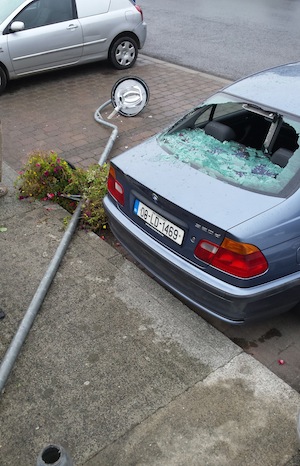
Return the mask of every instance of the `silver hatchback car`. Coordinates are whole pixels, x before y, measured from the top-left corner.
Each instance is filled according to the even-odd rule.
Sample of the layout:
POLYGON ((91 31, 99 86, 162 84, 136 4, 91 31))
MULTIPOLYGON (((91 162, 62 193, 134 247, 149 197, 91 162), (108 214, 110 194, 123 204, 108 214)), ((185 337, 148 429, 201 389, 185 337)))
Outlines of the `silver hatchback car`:
POLYGON ((147 28, 143 18, 142 9, 131 0, 0 0, 0 93, 4 92, 8 79, 14 79, 27 75, 95 61, 109 59, 116 69, 127 69, 134 65, 138 52, 143 46, 146 38, 147 28))

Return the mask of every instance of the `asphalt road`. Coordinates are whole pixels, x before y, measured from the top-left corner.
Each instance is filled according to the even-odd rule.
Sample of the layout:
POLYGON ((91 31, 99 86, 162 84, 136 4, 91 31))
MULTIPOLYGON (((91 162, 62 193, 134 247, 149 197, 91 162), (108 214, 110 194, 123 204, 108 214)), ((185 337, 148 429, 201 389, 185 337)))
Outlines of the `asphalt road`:
POLYGON ((235 79, 272 66, 299 60, 299 48, 300 30, 299 26, 300 4, 299 0, 255 0, 247 1, 235 0, 191 0, 184 2, 177 0, 138 0, 144 11, 144 16, 148 26, 148 36, 143 52, 147 55, 226 78, 235 79))

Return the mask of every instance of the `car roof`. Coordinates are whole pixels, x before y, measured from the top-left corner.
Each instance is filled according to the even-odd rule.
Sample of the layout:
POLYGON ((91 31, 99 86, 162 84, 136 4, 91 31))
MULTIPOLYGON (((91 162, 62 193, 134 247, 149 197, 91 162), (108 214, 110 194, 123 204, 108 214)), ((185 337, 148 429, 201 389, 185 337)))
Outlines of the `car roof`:
POLYGON ((265 70, 242 79, 223 89, 224 92, 240 99, 254 103, 262 107, 280 112, 281 113, 300 116, 300 62, 278 66, 265 70))

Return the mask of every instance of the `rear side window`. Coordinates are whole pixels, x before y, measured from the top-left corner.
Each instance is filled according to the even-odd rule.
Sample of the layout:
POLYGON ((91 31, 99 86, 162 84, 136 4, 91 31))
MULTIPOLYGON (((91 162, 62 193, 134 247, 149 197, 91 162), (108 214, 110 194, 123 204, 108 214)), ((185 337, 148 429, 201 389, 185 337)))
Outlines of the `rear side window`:
POLYGON ((109 10, 110 0, 76 0, 77 10, 79 20, 81 18, 82 18, 90 16, 97 15, 105 13, 109 10))

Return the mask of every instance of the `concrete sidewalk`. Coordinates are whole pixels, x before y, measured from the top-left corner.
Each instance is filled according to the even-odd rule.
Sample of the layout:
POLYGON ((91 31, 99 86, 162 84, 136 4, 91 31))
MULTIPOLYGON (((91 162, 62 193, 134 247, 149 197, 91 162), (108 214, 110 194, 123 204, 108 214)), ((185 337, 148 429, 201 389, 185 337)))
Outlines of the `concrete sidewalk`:
MULTIPOLYGON (((300 465, 296 429, 296 417, 300 404, 300 395, 267 369, 194 313, 96 235, 77 231, 12 372, 0 401, 0 466, 35 465, 38 452, 50 443, 58 443, 68 448, 76 466, 158 465, 261 466, 300 465)), ((9 194, 0 199, 0 227, 7 227, 6 231, 0 233, 1 275, 1 307, 6 316, 0 323, 0 354, 2 358, 62 238, 65 211, 54 205, 17 200, 13 185, 16 173, 4 163, 4 184, 9 185, 9 194)))

